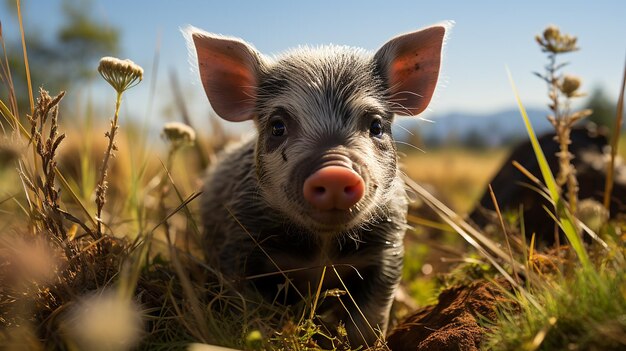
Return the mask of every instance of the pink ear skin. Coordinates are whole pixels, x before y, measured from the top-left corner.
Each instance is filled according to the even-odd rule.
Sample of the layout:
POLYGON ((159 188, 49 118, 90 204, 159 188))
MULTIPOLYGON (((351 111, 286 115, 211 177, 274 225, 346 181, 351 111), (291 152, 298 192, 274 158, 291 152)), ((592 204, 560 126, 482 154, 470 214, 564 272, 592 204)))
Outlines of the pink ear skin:
POLYGON ((253 118, 257 87, 257 80, 262 64, 261 56, 251 47, 241 40, 213 35, 202 31, 194 30, 191 34, 197 55, 200 77, 207 96, 215 112, 222 118, 226 120, 236 122, 248 120, 253 118))
POLYGON ((388 85, 390 99, 395 113, 406 115, 416 115, 424 111, 430 102, 434 92, 440 71, 441 54, 446 28, 442 26, 434 26, 425 29, 395 37, 382 46, 375 55, 375 59, 388 85))

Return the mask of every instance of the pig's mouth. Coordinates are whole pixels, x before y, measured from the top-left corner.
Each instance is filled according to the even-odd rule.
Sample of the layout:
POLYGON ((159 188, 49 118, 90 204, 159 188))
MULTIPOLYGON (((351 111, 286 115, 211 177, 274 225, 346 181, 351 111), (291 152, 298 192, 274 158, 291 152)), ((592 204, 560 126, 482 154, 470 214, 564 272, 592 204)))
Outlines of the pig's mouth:
POLYGON ((349 230, 362 224, 371 213, 367 194, 359 202, 347 209, 341 209, 335 208, 322 210, 307 205, 303 215, 308 227, 317 231, 326 232, 339 232, 349 230))
POLYGON ((358 213, 356 209, 351 209, 346 210, 340 209, 318 210, 311 210, 308 214, 311 219, 321 228, 335 228, 350 227, 350 223, 355 222, 356 217, 358 217, 358 213))

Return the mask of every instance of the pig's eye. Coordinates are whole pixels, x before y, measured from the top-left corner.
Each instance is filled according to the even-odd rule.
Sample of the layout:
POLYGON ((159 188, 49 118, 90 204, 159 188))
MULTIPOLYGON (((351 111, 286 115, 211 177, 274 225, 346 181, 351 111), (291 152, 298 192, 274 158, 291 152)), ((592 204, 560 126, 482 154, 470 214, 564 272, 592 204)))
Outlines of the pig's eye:
POLYGON ((378 119, 374 119, 376 120, 373 120, 370 126, 370 135, 374 137, 382 137, 384 131, 383 128, 382 121, 378 119))
POLYGON ((287 131, 286 126, 284 122, 280 120, 276 120, 271 123, 271 131, 272 135, 278 137, 283 136, 287 134, 287 131))

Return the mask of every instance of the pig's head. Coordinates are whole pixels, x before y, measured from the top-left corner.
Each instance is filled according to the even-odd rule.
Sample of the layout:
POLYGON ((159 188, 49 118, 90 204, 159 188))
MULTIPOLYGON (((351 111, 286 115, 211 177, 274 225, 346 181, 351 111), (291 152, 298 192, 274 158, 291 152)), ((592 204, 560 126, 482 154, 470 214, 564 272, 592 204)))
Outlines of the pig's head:
POLYGON ((270 206, 281 211, 295 223, 316 232, 340 232, 377 220, 377 208, 384 207, 395 195, 391 188, 398 183, 397 153, 390 129, 395 114, 416 115, 426 109, 434 92, 439 73, 442 46, 446 28, 442 24, 396 37, 385 44, 372 56, 359 49, 335 46, 297 48, 271 60, 242 40, 210 34, 196 29, 190 29, 188 35, 196 50, 200 77, 212 107, 221 118, 230 121, 254 120, 258 131, 256 150, 256 166, 260 195, 270 206))

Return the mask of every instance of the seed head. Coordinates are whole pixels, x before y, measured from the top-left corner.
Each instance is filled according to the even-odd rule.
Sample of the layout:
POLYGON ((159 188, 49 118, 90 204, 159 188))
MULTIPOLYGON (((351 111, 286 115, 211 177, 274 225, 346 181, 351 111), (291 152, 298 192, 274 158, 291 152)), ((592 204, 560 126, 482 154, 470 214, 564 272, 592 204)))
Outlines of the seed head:
POLYGON ((550 25, 544 30, 543 34, 543 38, 548 41, 553 40, 555 40, 560 37, 560 29, 554 25, 550 25))
POLYGON ((4 240, 0 240, 0 261, 5 263, 11 269, 5 270, 6 278, 16 283, 41 284, 45 284, 53 281, 57 276, 58 267, 61 262, 59 255, 49 242, 43 239, 37 238, 33 240, 28 240, 18 237, 15 238, 9 237, 4 240))
POLYGON ((562 93, 566 96, 571 98, 577 96, 577 91, 581 84, 581 79, 578 77, 570 75, 565 75, 562 80, 559 87, 562 93))
POLYGON ((74 305, 64 320, 63 329, 70 343, 81 350, 129 350, 140 340, 142 329, 142 322, 139 310, 132 301, 122 298, 113 291, 104 290, 83 298, 74 305))
POLYGON ((195 131, 189 126, 185 124, 178 122, 169 122, 164 125, 162 133, 162 137, 170 142, 175 145, 194 144, 196 137, 195 131))
POLYGON ((122 60, 112 57, 103 57, 100 61, 98 68, 98 70, 101 75, 119 94, 138 84, 143 78, 143 69, 132 61, 127 59, 126 60, 122 60))
POLYGON ((538 35, 535 38, 537 42, 541 47, 542 51, 556 54, 561 53, 565 53, 575 51, 579 49, 576 45, 577 43, 577 38, 573 36, 566 34, 561 33, 559 28, 553 25, 549 25, 544 31, 542 36, 538 35))
POLYGON ((606 223, 609 218, 609 214, 605 207, 600 203, 592 199, 585 199, 581 200, 578 206, 578 212, 577 217, 586 225, 592 230, 597 233, 601 230, 602 226, 606 223))
POLYGON ((248 349, 256 350, 260 350, 262 346, 263 341, 263 337, 260 331, 258 330, 252 330, 251 332, 247 334, 245 342, 248 349))

